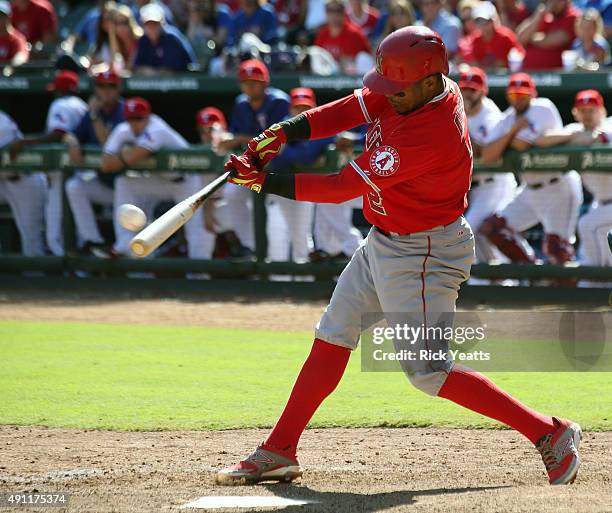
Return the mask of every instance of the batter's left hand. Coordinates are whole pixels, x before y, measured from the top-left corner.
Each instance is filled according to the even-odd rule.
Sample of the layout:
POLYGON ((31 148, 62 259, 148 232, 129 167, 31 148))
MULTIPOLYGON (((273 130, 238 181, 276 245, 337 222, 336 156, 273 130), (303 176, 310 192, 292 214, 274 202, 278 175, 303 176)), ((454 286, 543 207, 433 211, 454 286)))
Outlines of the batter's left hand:
POLYGON ((266 173, 259 171, 257 167, 253 164, 248 156, 244 155, 239 157, 234 154, 232 154, 224 166, 225 170, 232 172, 227 181, 248 188, 253 191, 259 193, 261 190, 266 177, 266 173))

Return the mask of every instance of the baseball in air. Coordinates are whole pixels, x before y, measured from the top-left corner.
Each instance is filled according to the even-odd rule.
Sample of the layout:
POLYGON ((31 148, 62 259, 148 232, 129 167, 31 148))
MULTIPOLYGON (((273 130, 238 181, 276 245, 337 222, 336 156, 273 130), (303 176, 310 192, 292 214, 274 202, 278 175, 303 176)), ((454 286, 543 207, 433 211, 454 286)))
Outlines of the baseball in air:
POLYGON ((146 216, 142 209, 132 204, 121 204, 118 210, 118 220, 121 226, 130 231, 137 231, 144 227, 147 221, 146 216))

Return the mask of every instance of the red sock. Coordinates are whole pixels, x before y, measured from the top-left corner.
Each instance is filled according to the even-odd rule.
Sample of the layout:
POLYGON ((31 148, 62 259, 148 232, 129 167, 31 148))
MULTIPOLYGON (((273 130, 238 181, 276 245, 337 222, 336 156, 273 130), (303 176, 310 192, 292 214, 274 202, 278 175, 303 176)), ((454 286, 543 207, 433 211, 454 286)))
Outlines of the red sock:
POLYGON ((315 339, 311 352, 306 360, 294 385, 291 394, 283 412, 264 444, 288 450, 294 454, 301 434, 323 400, 333 392, 342 377, 350 356, 351 351, 347 348, 331 344, 319 339, 315 339))
POLYGON ((513 428, 523 434, 535 445, 538 440, 555 429, 552 418, 541 414, 523 404, 495 385, 490 379, 475 371, 468 371, 456 365, 450 373, 437 395, 450 400, 473 411, 499 421, 513 428))

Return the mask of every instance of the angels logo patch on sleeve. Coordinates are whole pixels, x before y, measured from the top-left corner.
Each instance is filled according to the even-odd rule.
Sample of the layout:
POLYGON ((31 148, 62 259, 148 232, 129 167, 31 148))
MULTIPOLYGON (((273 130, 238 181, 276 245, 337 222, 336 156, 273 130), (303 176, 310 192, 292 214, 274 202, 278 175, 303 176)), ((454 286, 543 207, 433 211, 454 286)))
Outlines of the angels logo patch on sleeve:
POLYGON ((370 170, 377 175, 385 177, 393 174, 399 169, 400 161, 400 156, 398 151, 394 148, 390 146, 380 146, 373 151, 370 157, 370 170))

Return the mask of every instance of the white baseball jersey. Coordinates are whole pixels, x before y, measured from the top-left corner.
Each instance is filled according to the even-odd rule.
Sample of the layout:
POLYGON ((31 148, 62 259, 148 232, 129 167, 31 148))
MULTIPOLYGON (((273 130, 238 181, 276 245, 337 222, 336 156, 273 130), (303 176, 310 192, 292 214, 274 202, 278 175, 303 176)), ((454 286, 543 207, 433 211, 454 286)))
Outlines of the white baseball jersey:
POLYGON ((178 149, 190 147, 188 142, 175 130, 161 118, 155 114, 151 114, 147 125, 142 133, 138 136, 135 135, 127 121, 119 124, 115 127, 109 136, 104 146, 103 152, 116 155, 126 143, 145 148, 153 152, 157 151, 163 148, 172 149, 178 149))
MULTIPOLYGON (((581 173, 583 183, 586 187, 593 195, 595 199, 599 202, 607 200, 612 200, 612 177, 609 173, 593 172, 586 171, 581 173)), ((612 124, 606 123, 605 120, 597 127, 597 130, 604 133, 609 143, 612 143, 612 124)), ((564 131, 572 134, 587 131, 582 123, 572 123, 564 126, 564 131)))
POLYGON ((502 117, 502 113, 496 104, 489 97, 483 97, 481 110, 476 114, 472 116, 468 116, 468 129, 471 140, 480 146, 485 145, 492 130, 502 117))
MULTIPOLYGON (((549 130, 559 130, 563 128, 561 117, 555 105, 548 98, 533 98, 528 109, 524 115, 526 116, 529 126, 517 133, 516 137, 521 140, 533 144, 535 140, 549 130)), ((516 111, 514 107, 510 107, 504 111, 500 120, 493 128, 487 140, 487 143, 493 142, 509 132, 516 121, 517 115, 516 111)), ((559 172, 543 173, 528 173, 523 173, 523 178, 526 183, 536 183, 544 181, 559 175, 559 172)))
POLYGON ((88 109, 87 104, 80 98, 76 96, 66 96, 55 99, 50 105, 46 122, 46 132, 49 133, 58 130, 64 132, 73 132, 88 109))
MULTIPOLYGON (((127 121, 118 124, 113 130, 105 143, 103 151, 109 154, 118 154, 125 144, 132 144, 136 146, 145 148, 153 152, 157 151, 163 148, 170 149, 180 149, 189 147, 188 143, 182 136, 160 117, 154 114, 150 114, 149 121, 141 134, 137 136, 132 130, 127 121)), ((179 177, 181 173, 165 173, 158 176, 163 178, 172 179, 179 177)))
POLYGON ((11 117, 2 111, 0 111, 0 148, 4 147, 18 139, 23 138, 23 135, 17 125, 11 117))

